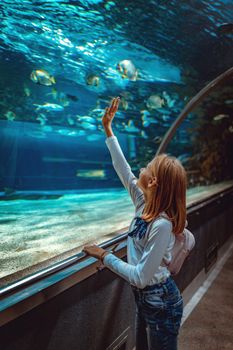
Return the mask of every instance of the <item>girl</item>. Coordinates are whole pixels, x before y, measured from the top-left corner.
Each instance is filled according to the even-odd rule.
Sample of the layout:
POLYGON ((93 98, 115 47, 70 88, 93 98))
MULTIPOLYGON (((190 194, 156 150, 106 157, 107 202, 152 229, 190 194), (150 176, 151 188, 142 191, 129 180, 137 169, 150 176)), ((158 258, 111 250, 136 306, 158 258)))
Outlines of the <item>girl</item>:
POLYGON ((146 168, 140 169, 139 180, 134 176, 122 152, 116 137, 113 133, 111 124, 120 102, 120 98, 114 98, 110 107, 106 109, 102 121, 107 137, 106 143, 110 151, 114 167, 123 184, 129 193, 135 206, 135 216, 130 225, 127 241, 127 263, 123 261, 111 253, 95 245, 84 246, 83 251, 92 256, 101 260, 103 264, 130 283, 136 301, 136 350, 176 350, 178 334, 183 311, 183 299, 165 264, 171 260, 171 251, 175 242, 175 236, 183 232, 186 219, 186 173, 180 162, 176 159, 165 154, 154 157, 146 168))

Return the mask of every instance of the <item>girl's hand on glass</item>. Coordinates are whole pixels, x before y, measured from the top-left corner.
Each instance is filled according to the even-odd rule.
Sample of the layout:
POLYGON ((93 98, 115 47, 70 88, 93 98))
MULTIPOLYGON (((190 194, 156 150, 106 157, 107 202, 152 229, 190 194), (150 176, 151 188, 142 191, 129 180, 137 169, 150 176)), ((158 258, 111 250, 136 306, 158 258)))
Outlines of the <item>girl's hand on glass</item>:
POLYGON ((118 109, 120 101, 120 97, 117 97, 112 100, 110 107, 108 107, 105 109, 105 113, 102 119, 102 123, 105 128, 108 127, 110 127, 113 119, 118 109))

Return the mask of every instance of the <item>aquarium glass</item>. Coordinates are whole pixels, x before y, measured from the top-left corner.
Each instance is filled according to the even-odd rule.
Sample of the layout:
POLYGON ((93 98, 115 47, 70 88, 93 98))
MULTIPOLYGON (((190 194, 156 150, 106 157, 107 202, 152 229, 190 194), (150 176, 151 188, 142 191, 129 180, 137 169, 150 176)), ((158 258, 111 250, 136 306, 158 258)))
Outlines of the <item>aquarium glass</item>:
MULTIPOLYGON (((0 6, 0 171, 0 284, 4 285, 80 252, 86 243, 102 243, 125 231, 134 213, 132 202, 113 169, 101 120, 105 110, 114 96, 122 97, 119 108, 113 122, 113 130, 134 173, 138 176, 139 169, 151 160, 169 129, 187 104, 207 84, 232 66, 233 58, 233 1, 163 1, 155 0, 111 1, 105 0, 69 1, 46 1, 2 0, 0 6)), ((188 204, 193 203, 232 185, 233 171, 232 158, 233 140, 233 94, 232 79, 228 79, 202 100, 180 125, 165 151, 179 158, 188 172, 188 204)))

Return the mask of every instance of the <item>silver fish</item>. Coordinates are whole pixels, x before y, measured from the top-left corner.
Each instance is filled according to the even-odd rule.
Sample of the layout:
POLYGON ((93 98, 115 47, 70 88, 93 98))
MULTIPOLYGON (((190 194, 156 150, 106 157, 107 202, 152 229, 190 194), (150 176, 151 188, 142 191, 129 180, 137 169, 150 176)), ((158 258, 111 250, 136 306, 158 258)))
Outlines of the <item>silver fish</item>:
POLYGON ((43 105, 33 104, 38 107, 36 108, 37 112, 39 110, 44 110, 50 112, 48 111, 53 111, 60 112, 64 110, 64 107, 60 105, 51 103, 46 103, 43 105))

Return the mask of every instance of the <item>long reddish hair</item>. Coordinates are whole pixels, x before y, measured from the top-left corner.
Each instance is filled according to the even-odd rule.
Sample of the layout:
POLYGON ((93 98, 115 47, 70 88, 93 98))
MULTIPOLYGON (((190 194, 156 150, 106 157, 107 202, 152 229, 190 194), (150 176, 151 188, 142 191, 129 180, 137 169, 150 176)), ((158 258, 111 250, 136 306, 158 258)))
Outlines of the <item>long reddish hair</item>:
POLYGON ((173 233, 178 234, 182 233, 185 227, 186 217, 186 195, 187 179, 185 170, 180 162, 177 158, 163 154, 154 157, 150 164, 150 168, 153 176, 157 177, 157 182, 156 186, 151 188, 152 194, 147 202, 146 202, 142 217, 146 221, 150 221, 157 217, 162 212, 166 213, 171 221, 173 226, 173 233))

